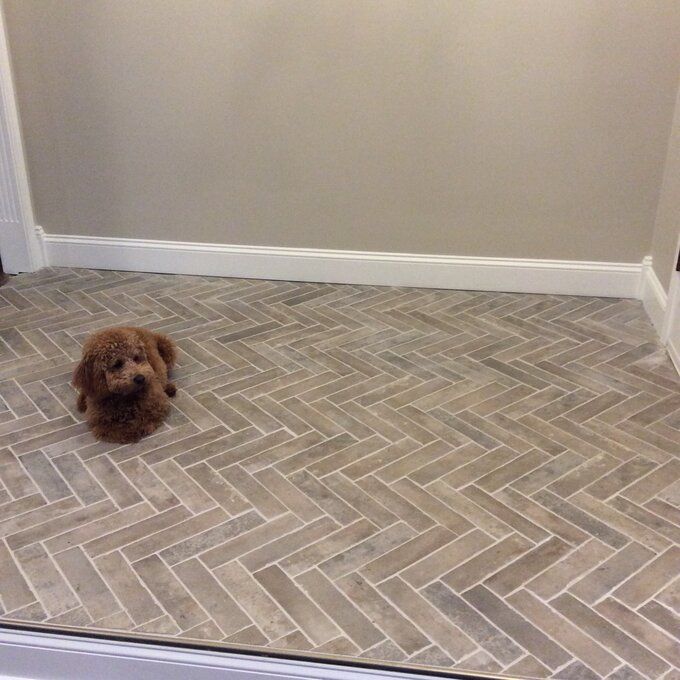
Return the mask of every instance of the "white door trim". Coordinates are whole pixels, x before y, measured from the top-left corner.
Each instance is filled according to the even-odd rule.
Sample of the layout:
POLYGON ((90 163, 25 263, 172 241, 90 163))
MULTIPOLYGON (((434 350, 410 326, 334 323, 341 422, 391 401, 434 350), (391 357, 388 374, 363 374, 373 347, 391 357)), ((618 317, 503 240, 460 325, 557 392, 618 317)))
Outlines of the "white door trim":
MULTIPOLYGON (((640 292, 640 297, 646 312, 653 324, 662 343, 666 348, 670 357, 680 375, 680 272, 672 271, 670 287, 667 293, 657 276, 652 264, 652 256, 647 256, 643 262, 640 292)), ((680 249, 680 240, 678 245, 680 249)))
POLYGON ((437 673, 432 671, 390 670, 279 658, 142 643, 116 641, 104 639, 0 628, 0 680, 19 678, 35 680, 72 680, 86 677, 95 680, 117 680, 124 678, 151 680, 297 680, 430 680, 433 676, 457 678, 480 677, 470 673, 437 673))
MULTIPOLYGON (((666 346, 670 357, 680 375, 680 271, 674 270, 671 275, 671 280, 664 311, 664 316, 659 333, 662 341, 666 346)), ((680 237, 676 250, 676 258, 680 252, 680 237)))
POLYGON ((16 101, 4 16, 0 4, 0 253, 4 271, 8 273, 17 273, 23 271, 35 271, 44 265, 44 256, 40 240, 36 234, 18 112, 16 101))
POLYGON ((664 340, 663 333, 668 305, 668 297, 664 288, 658 278, 652 264, 652 256, 646 256, 643 261, 640 296, 639 296, 648 315, 661 339, 664 340))

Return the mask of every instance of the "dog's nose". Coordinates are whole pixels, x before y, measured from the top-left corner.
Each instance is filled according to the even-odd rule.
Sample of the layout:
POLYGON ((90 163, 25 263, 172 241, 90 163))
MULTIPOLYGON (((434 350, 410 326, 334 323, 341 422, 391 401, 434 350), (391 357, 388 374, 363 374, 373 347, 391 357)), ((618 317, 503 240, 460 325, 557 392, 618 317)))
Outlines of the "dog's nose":
POLYGON ((137 385, 141 385, 145 383, 145 379, 144 375, 140 374, 138 374, 134 377, 134 381, 137 385))

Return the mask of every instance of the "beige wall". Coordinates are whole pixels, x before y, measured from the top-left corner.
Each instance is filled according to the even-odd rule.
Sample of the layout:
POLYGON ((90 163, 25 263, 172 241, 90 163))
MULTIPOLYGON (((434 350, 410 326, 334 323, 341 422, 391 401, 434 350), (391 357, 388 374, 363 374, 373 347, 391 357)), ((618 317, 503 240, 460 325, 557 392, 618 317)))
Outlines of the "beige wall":
POLYGON ((679 90, 669 145, 658 206, 651 250, 653 267, 657 276, 667 292, 670 286, 671 278, 676 262, 678 243, 680 236, 680 92, 679 90))
POLYGON ((649 251, 680 65, 680 2, 673 0, 52 0, 4 0, 38 221, 48 232, 281 246, 637 262, 649 251))

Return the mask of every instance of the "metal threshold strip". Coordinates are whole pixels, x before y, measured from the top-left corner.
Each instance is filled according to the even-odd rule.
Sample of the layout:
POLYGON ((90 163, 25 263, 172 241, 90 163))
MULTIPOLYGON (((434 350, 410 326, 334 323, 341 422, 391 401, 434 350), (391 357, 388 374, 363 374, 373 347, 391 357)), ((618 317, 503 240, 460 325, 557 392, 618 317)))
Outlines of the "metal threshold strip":
POLYGON ((130 678, 142 677, 146 680, 172 680, 189 677, 193 680, 210 680, 214 678, 227 678, 231 680, 279 679, 314 680, 348 680, 442 678, 461 680, 508 680, 509 676, 477 673, 395 662, 393 663, 311 652, 297 653, 239 644, 231 644, 118 631, 95 630, 86 628, 0 619, 0 680, 22 678, 60 680, 87 678, 106 680, 122 677, 121 672, 130 678))

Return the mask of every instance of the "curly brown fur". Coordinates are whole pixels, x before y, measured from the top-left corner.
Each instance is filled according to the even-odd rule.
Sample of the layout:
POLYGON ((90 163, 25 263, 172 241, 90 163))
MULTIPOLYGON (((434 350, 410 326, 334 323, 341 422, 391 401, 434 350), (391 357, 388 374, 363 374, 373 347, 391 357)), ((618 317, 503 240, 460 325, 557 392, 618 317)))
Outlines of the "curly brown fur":
POLYGON ((120 443, 135 442, 156 430, 168 414, 170 406, 168 397, 175 396, 176 386, 168 380, 168 374, 176 359, 176 348, 171 338, 142 328, 118 327, 99 331, 88 338, 83 347, 83 358, 74 373, 73 384, 79 391, 77 406, 79 411, 85 412, 92 431, 98 439, 120 443))

